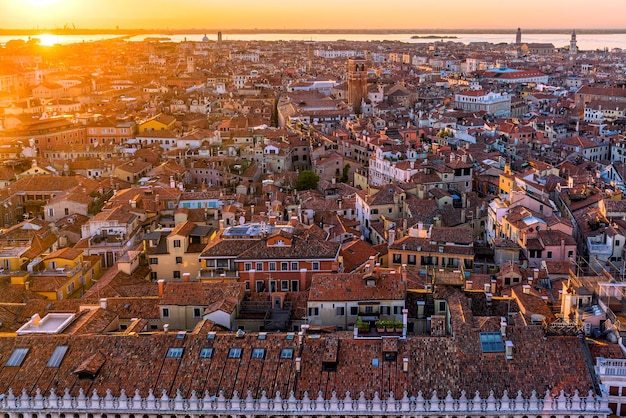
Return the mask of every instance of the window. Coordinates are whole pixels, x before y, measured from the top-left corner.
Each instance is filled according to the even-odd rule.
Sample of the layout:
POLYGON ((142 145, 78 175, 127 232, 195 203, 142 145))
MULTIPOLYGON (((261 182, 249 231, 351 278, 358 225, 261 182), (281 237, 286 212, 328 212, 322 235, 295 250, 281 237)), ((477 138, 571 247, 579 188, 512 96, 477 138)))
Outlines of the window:
POLYGON ((294 350, 290 348, 283 348, 281 351, 280 355, 280 359, 292 359, 294 350))
POLYGON ((312 270, 320 270, 320 263, 316 261, 312 262, 312 270))
POLYGON ((59 367, 69 347, 67 346, 57 346, 51 356, 48 362, 46 367, 59 367))
POLYGON ((410 265, 416 265, 416 255, 412 254, 409 254, 407 263, 410 265))
POLYGON ((552 258, 552 251, 547 251, 547 258, 550 259, 552 258))
POLYGON ((480 335, 480 340, 482 351, 486 353, 504 352, 505 348, 503 343, 501 334, 498 332, 481 332, 480 335))
POLYGON ((29 350, 29 348, 16 348, 11 355, 6 364, 7 367, 16 366, 20 367, 27 354, 29 350))
POLYGON ((166 358, 181 358, 184 350, 184 348, 178 347, 171 347, 173 348, 169 348, 166 355, 166 358))
POLYGON ((252 352, 252 358, 255 359, 263 359, 265 354, 265 349, 261 348, 254 348, 252 352))
POLYGON ((390 306, 385 305, 381 305, 380 308, 380 314, 383 315, 389 315, 390 313, 390 306))
POLYGON ((620 246, 620 240, 615 240, 615 246, 620 246))
POLYGON ((393 256, 393 263, 396 264, 401 264, 402 260, 402 254, 398 253, 394 253, 393 256))
POLYGON ((446 310, 446 302, 444 301, 440 301, 439 304, 439 309, 438 307, 439 312, 445 312, 446 310))
POLYGON ((181 276, 180 271, 173 271, 173 278, 175 279, 179 279, 181 276))
POLYGON ((261 262, 257 262, 256 265, 256 270, 259 271, 263 271, 263 263, 261 262))
POLYGON ((169 318, 170 315, 169 308, 162 308, 162 317, 165 318, 169 318))
POLYGON ((308 309, 308 315, 311 316, 319 316, 319 308, 317 307, 313 307, 308 309))
POLYGON ((193 311, 193 316, 194 318, 198 318, 201 317, 201 308, 194 308, 193 311))
POLYGON ((48 215, 49 217, 53 217, 54 215, 54 210, 53 208, 49 208, 48 211, 48 215))
POLYGON ((242 350, 241 348, 231 348, 230 350, 229 348, 228 358, 233 359, 237 359, 241 358, 242 350))
POLYGON ((244 271, 249 271, 253 268, 250 267, 252 267, 251 263, 244 263, 244 271))
POLYGON ((65 216, 69 216, 69 208, 64 208, 64 214, 65 216))
POLYGON ((158 263, 158 258, 154 257, 150 257, 152 258, 149 258, 149 264, 153 265, 157 265, 158 263))
POLYGON ((288 271, 289 269, 289 263, 287 262, 281 262, 281 271, 288 271))
POLYGON ((282 280, 281 283, 281 291, 289 291, 289 281, 287 280, 282 280))
POLYGON ((345 314, 345 307, 336 307, 336 315, 339 316, 344 316, 345 314))
POLYGON ((393 306, 393 313, 394 315, 398 315, 402 314, 402 306, 393 306))
POLYGON ((176 257, 176 264, 182 264, 182 257, 176 257))
MULTIPOLYGON (((299 270, 298 266, 298 262, 291 262, 291 270, 293 271, 297 271, 299 270)), ((618 243, 617 245, 619 245, 618 243)))
POLYGON ((569 250, 571 251, 568 251, 568 258, 573 258, 573 251, 569 250))
POLYGON ((181 240, 174 240, 174 248, 180 248, 181 246, 181 240))
POLYGON ((354 306, 353 306, 351 307, 350 308, 350 315, 354 316, 358 315, 358 307, 354 306))
POLYGON ((365 313, 368 314, 372 314, 374 313, 373 306, 369 305, 367 306, 365 306, 365 313))
POLYGON ((276 262, 269 262, 269 270, 272 271, 276 271, 276 262))

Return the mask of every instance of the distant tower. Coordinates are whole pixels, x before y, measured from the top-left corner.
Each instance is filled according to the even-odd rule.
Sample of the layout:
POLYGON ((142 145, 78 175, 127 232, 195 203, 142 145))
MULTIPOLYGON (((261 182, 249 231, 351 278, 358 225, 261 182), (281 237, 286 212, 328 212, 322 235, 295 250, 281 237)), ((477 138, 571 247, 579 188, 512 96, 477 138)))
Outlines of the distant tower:
POLYGON ((522 35, 521 28, 518 27, 516 34, 516 39, 515 41, 516 45, 521 45, 521 39, 522 35))
POLYGON ((573 30, 570 40, 570 46, 569 53, 573 55, 577 54, 577 43, 576 34, 575 30, 573 30))
POLYGON ((186 72, 189 73, 193 73, 195 70, 195 59, 193 55, 188 55, 186 58, 186 65, 187 67, 186 72))
POLYGON ((348 101, 352 106, 356 115, 361 114, 361 103, 363 99, 367 97, 367 73, 364 59, 348 59, 348 101))
POLYGON ((221 48, 222 44, 222 33, 223 32, 219 31, 217 33, 217 43, 219 48, 221 48))

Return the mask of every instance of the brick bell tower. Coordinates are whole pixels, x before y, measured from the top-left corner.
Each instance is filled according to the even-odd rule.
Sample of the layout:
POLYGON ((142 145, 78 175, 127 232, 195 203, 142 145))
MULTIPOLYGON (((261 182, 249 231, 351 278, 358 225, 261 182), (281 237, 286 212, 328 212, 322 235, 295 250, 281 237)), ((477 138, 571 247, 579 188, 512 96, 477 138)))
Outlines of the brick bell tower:
POLYGON ((367 97, 367 76, 366 61, 363 59, 356 58, 348 60, 348 101, 352 106, 354 111, 357 115, 361 114, 361 103, 363 99, 367 97))

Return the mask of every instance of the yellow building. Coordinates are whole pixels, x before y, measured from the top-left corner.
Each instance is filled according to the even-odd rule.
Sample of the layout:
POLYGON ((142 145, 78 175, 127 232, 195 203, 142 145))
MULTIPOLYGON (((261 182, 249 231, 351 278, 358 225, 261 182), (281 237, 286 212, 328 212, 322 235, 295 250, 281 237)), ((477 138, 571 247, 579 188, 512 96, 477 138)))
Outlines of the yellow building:
POLYGON ((140 134, 146 131, 168 130, 172 130, 174 128, 176 120, 173 116, 165 115, 161 113, 139 124, 138 131, 140 134))
POLYGON ((516 183, 515 177, 512 173, 511 169, 510 164, 505 164, 504 171, 499 178, 499 194, 510 194, 516 183))
POLYGON ((52 300, 60 300, 79 296, 92 285, 93 281, 98 279, 101 274, 101 261, 99 256, 84 256, 81 250, 70 248, 63 248, 47 255, 39 263, 29 266, 29 270, 20 279, 27 288, 52 300))

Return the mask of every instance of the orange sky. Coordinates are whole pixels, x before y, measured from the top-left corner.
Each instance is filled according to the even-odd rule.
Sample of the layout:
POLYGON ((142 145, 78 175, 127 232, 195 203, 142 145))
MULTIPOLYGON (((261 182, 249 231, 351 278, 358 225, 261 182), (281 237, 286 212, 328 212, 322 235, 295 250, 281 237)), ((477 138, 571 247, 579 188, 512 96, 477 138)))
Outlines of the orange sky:
POLYGON ((371 29, 502 28, 604 28, 626 28, 626 20, 622 17, 626 6, 623 0, 598 0, 591 2, 576 0, 526 0, 522 2, 505 0, 447 0, 443 1, 405 0, 325 0, 305 1, 283 0, 34 0, 0 0, 0 28, 55 28, 67 25, 79 28, 157 28, 258 29, 308 29, 367 28, 371 29))

